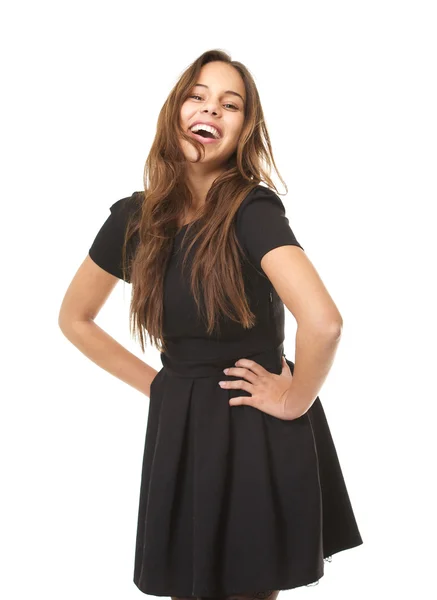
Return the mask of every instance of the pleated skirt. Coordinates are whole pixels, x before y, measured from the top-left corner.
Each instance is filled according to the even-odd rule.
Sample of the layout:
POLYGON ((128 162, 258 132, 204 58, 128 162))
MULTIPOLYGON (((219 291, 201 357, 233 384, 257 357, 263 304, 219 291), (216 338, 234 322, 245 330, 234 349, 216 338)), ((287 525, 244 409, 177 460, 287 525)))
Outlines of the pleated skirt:
MULTIPOLYGON (((217 381, 242 379, 222 373, 223 368, 231 366, 240 356, 210 364, 192 364, 162 355, 163 367, 152 382, 140 487, 134 573, 134 583, 144 593, 157 596, 214 597, 257 591, 284 590, 316 583, 324 574, 324 564, 333 554, 363 544, 353 511, 337 454, 319 396, 305 415, 295 420, 281 420, 249 405, 229 406, 230 397, 251 395, 243 389, 222 389, 217 381)), ((280 374, 283 344, 250 357, 271 372, 280 374)), ((287 360, 290 370, 294 371, 294 362, 287 360)))

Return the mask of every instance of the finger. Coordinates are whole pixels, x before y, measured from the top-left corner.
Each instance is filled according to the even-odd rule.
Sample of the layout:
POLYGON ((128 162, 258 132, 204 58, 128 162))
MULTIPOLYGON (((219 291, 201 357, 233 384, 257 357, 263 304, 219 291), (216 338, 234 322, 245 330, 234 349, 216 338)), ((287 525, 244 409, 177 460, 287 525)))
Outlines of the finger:
POLYGON ((256 362, 252 360, 243 358, 244 359, 239 359, 235 364, 236 367, 243 367, 249 369, 254 373, 260 376, 265 375, 266 369, 256 362))
POLYGON ((229 400, 229 406, 245 405, 252 406, 254 405, 252 401, 254 399, 250 396, 246 396, 242 397, 234 397, 229 400))
POLYGON ((282 360, 282 372, 287 371, 289 370, 289 366, 287 362, 286 361, 285 357, 283 355, 282 360))
POLYGON ((246 368, 242 367, 231 367, 227 369, 225 375, 237 377, 242 377, 250 382, 250 383, 255 384, 258 377, 254 372, 246 368))
POLYGON ((243 389, 251 393, 254 388, 253 384, 250 383, 244 380, 237 380, 233 381, 220 381, 219 383, 220 387, 224 388, 225 389, 243 389))

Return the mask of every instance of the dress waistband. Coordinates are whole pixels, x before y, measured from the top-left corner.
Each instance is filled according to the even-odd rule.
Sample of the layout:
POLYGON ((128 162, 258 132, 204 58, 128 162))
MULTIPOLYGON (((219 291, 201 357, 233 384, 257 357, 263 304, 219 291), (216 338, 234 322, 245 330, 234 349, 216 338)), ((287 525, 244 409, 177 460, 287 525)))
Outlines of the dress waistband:
POLYGON ((269 371, 280 375, 282 368, 281 360, 284 353, 284 346, 282 342, 277 348, 269 348, 262 351, 251 354, 251 352, 241 356, 230 356, 226 358, 220 358, 215 361, 208 360, 208 362, 197 359, 195 362, 189 358, 185 359, 166 353, 161 353, 161 361, 164 369, 174 376, 192 378, 216 376, 222 374, 224 368, 235 366, 235 362, 244 358, 253 360, 269 371))

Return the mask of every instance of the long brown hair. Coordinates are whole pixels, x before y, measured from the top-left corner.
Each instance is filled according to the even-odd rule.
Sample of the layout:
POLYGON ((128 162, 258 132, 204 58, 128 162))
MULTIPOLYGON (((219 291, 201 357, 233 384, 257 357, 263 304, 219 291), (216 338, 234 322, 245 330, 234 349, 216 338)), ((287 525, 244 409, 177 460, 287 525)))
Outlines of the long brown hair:
POLYGON ((255 323, 255 315, 250 309, 246 296, 241 264, 244 252, 234 232, 234 218, 238 208, 248 193, 262 181, 270 188, 277 190, 269 175, 273 165, 282 183, 287 188, 276 167, 257 88, 250 72, 242 63, 233 60, 225 51, 215 49, 204 52, 186 69, 171 91, 159 114, 155 138, 145 164, 144 175, 144 192, 137 192, 138 209, 129 220, 123 248, 123 269, 129 269, 132 292, 129 317, 131 335, 138 336, 143 353, 145 348, 144 331, 148 333, 151 343, 161 352, 167 351, 163 331, 163 288, 165 268, 171 255, 173 237, 186 210, 191 204, 191 193, 184 179, 186 159, 179 145, 178 137, 185 139, 198 150, 198 161, 205 150, 203 144, 188 135, 180 126, 180 109, 197 80, 202 66, 213 61, 222 61, 236 68, 245 83, 246 103, 243 127, 237 148, 224 167, 224 171, 214 181, 207 194, 205 204, 196 212, 185 233, 187 237, 195 224, 197 232, 184 256, 183 269, 193 244, 199 239, 199 244, 193 256, 190 285, 199 312, 205 320, 208 336, 217 331, 220 314, 240 323, 245 328, 251 328, 255 323), (135 232, 138 237, 136 251, 128 264, 127 242, 135 232), (203 295, 201 308, 200 291, 203 295))

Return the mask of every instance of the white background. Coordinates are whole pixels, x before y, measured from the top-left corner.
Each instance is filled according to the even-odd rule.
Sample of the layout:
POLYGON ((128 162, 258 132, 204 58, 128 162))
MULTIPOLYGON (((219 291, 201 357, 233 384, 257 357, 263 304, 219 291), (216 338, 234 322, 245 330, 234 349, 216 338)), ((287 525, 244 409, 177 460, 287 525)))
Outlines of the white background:
MULTIPOLYGON (((318 586, 282 592, 279 597, 351 599, 385 598, 404 593, 427 599, 435 595, 435 478, 436 250, 436 55, 436 3, 419 1, 190 3, 104 2, 41 2, 5 2, 1 12, 2 88, 1 167, 3 287, 2 301, 1 536, 1 596, 10 600, 27 598, 96 600, 145 597, 132 582, 140 474, 149 399, 95 365, 65 338, 56 323, 63 295, 114 201, 143 188, 143 167, 154 136, 158 113, 170 90, 187 66, 206 49, 222 48, 250 69, 258 86, 277 165, 290 190, 283 200, 294 231, 343 315, 344 328, 335 363, 320 394, 326 412, 364 544, 334 556, 318 586)), ((96 319, 100 326, 156 369, 162 368, 158 351, 149 347, 144 357, 127 332, 130 286, 120 282, 96 319)), ((295 320, 287 311, 285 354, 293 361, 295 320)))

